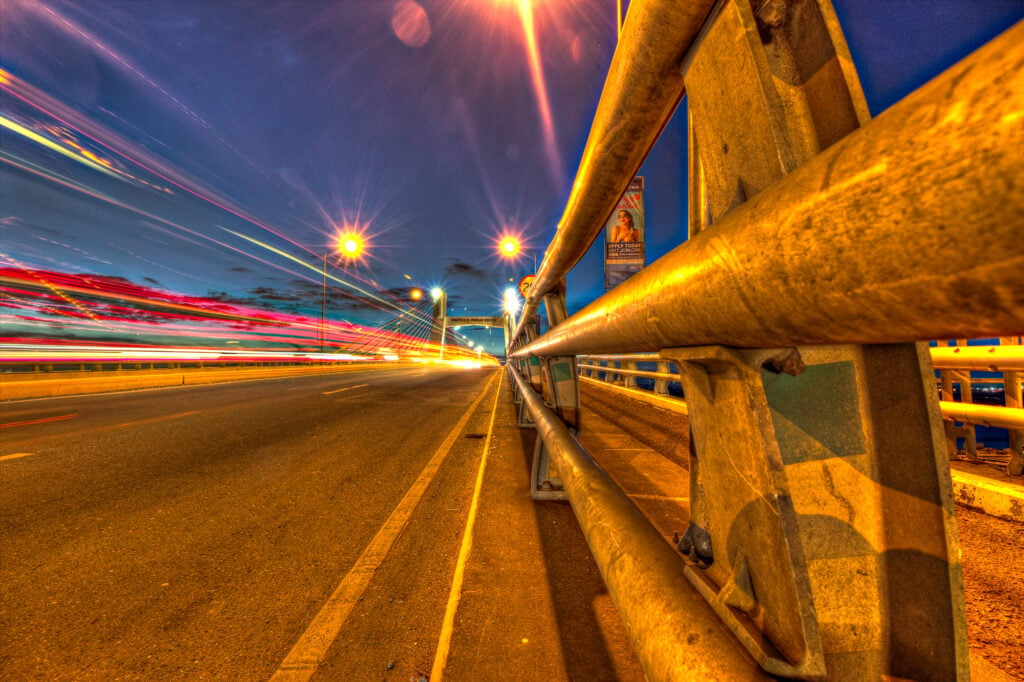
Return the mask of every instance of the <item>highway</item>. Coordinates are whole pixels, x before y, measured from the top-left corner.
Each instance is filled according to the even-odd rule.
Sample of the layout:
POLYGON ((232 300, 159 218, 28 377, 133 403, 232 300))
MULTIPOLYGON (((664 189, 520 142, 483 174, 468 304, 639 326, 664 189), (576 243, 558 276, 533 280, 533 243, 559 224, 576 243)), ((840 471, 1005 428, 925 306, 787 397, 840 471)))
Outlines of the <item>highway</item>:
MULTIPOLYGON (((1 678, 8 679, 140 679, 173 678, 270 679, 302 638, 335 641, 315 620, 338 621, 339 614, 323 613, 325 599, 339 588, 370 544, 400 540, 403 559, 381 599, 396 612, 372 620, 387 631, 360 633, 361 641, 326 660, 332 679, 352 679, 385 669, 396 648, 430 667, 484 435, 494 400, 496 371, 410 368, 17 402, 4 405, 0 473, 1 678), (395 509, 411 512, 409 490, 426 497, 410 525, 381 530, 395 509)), ((345 588, 355 595, 361 586, 350 581, 345 588)))
MULTIPOLYGON (((418 679, 429 674, 444 633, 445 618, 484 449, 491 449, 466 588, 453 632, 449 679, 644 679, 568 504, 532 502, 525 493, 533 431, 517 429, 508 394, 496 403, 497 371, 403 368, 0 403, 0 678, 7 680, 220 679, 418 679)), ((584 443, 656 524, 670 523, 664 532, 686 527, 674 505, 685 498, 686 419, 584 384, 584 443)), ((1010 523, 958 508, 972 659, 985 680, 1021 673, 1015 641, 1021 583, 1006 578, 1018 532, 1010 523)))

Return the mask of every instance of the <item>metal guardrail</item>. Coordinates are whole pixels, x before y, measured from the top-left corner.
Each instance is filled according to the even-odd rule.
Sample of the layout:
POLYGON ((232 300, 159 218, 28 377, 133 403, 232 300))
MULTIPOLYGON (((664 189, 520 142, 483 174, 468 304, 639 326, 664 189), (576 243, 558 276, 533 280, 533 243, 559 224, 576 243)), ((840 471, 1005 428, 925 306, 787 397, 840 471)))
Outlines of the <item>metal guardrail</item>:
MULTIPOLYGON (((1024 369, 1024 346, 975 346, 971 347, 955 347, 929 348, 933 365, 937 370, 954 369, 971 369, 979 371, 1014 372, 1024 369)), ((605 373, 605 381, 615 383, 623 380, 619 377, 643 377, 665 383, 678 381, 678 372, 639 370, 635 369, 636 362, 657 362, 660 356, 648 354, 621 354, 617 355, 591 355, 577 356, 578 368, 582 375, 592 378, 599 373, 605 373)), ((1024 429, 1024 409, 1014 406, 1001 406, 941 400, 939 406, 944 419, 978 425, 999 427, 1009 429, 1024 429)), ((1008 393, 1013 390, 1011 381, 1004 379, 974 379, 970 383, 984 382, 1011 384, 1007 388, 1008 393)), ((623 381, 627 387, 634 387, 636 382, 623 381)), ((1021 386, 1021 379, 1017 379, 1017 391, 1021 386)), ((663 361, 659 364, 669 364, 663 361)))
POLYGON ((671 548, 635 505, 594 461, 564 424, 515 368, 509 366, 509 374, 533 417, 539 436, 549 449, 561 476, 562 485, 571 502, 617 608, 633 638, 645 670, 652 679, 670 679, 680 670, 687 670, 691 679, 761 679, 754 660, 737 657, 729 631, 695 592, 689 589, 683 566, 671 548), (704 644, 700 650, 685 646, 666 647, 663 643, 699 640, 704 644))
MULTIPOLYGON (((1024 241, 1019 239, 1023 217, 1024 80, 1015 76, 1024 57, 1024 25, 1017 25, 871 122, 836 17, 828 1, 758 3, 633 0, 568 204, 510 339, 509 356, 523 423, 539 429, 531 484, 539 500, 563 495, 572 505, 651 680, 691 678, 672 653, 683 650, 707 667, 705 676, 726 679, 715 654, 704 657, 656 622, 667 615, 663 595, 629 592, 630 577, 642 575, 647 531, 571 439, 579 424, 578 355, 652 352, 674 363, 688 400, 691 431, 691 524, 680 544, 684 574, 745 650, 771 674, 793 677, 966 679, 969 673, 957 534, 947 461, 933 427, 939 411, 925 339, 1003 336, 1024 333, 1024 241), (571 317, 565 309, 564 277, 591 244, 686 89, 690 119, 690 239, 571 317), (550 329, 539 335, 536 314, 543 302, 550 329), (621 544, 609 553, 600 534, 615 531, 621 544), (651 618, 634 617, 658 599, 651 618), (950 196, 957 197, 956 221, 949 216, 950 196)), ((672 577, 679 568, 667 559, 650 570, 672 577)), ((642 370, 625 366, 618 373, 635 379, 642 370)))

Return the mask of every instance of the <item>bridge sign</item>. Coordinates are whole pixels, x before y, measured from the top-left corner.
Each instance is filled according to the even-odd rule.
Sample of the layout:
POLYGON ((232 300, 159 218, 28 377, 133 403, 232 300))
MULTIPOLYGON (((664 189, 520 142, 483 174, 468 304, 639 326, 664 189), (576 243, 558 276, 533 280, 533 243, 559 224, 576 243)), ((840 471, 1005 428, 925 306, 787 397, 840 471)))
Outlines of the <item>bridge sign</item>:
POLYGON ((535 275, 527 275, 522 278, 518 284, 518 288, 520 293, 524 299, 528 298, 528 294, 533 282, 535 279, 535 275))
POLYGON ((480 326, 501 328, 504 323, 503 317, 447 317, 447 324, 450 326, 480 326))

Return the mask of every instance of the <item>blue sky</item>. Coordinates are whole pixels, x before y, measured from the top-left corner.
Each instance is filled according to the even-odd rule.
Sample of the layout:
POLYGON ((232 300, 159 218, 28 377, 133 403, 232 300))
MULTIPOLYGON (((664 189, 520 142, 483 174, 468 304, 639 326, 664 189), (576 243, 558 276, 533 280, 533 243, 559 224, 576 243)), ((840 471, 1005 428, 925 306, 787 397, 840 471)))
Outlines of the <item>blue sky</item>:
MULTIPOLYGON (((7 0, 0 25, 0 68, 10 74, 0 104, 7 126, 0 130, 0 223, 5 266, 112 277, 168 291, 319 315, 320 259, 337 232, 347 225, 366 233, 370 255, 358 266, 331 268, 330 314, 361 323, 379 325, 406 304, 411 287, 445 286, 456 314, 497 314, 503 289, 534 266, 530 254, 511 265, 496 256, 495 241, 504 232, 516 232, 537 253, 548 243, 562 212, 617 39, 614 0, 551 0, 534 3, 531 18, 537 41, 532 62, 522 13, 508 0, 366 0, 281 2, 274 0, 84 0, 7 0), (25 134, 26 129, 93 156, 98 162, 88 165, 25 134)), ((877 114, 1023 16, 1024 2, 1013 0, 842 0, 835 3, 873 114, 877 114)), ((686 238, 686 130, 677 114, 640 172, 646 179, 648 256, 655 259, 686 238)), ((603 293, 600 255, 595 247, 569 277, 569 307, 576 310, 603 293)), ((470 335, 498 351, 500 335, 479 331, 470 335)))

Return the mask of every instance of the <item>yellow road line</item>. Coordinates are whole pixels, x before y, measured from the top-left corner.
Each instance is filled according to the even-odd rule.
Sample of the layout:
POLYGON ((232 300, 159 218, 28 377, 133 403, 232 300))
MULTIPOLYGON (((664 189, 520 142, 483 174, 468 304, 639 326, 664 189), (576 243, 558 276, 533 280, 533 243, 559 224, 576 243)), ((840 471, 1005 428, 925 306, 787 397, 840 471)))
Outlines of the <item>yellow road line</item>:
POLYGON ((472 540, 489 448, 492 436, 501 388, 502 374, 499 374, 499 380, 479 467, 471 503, 459 553, 436 653, 429 679, 433 682, 440 682, 447 662, 454 628, 454 620, 462 592, 465 569, 472 546, 472 540))
POLYGON ((362 384, 360 385, 345 387, 331 391, 323 392, 322 395, 328 395, 340 392, 359 388, 368 386, 370 384, 362 384))
POLYGON ((0 456, 0 461, 13 459, 30 456, 35 453, 15 453, 8 455, 0 456))
POLYGON ((407 523, 413 511, 479 404, 487 394, 494 379, 493 374, 484 389, 456 424, 387 520, 315 617, 271 678, 271 682, 309 680, 337 637, 357 602, 407 523))

